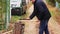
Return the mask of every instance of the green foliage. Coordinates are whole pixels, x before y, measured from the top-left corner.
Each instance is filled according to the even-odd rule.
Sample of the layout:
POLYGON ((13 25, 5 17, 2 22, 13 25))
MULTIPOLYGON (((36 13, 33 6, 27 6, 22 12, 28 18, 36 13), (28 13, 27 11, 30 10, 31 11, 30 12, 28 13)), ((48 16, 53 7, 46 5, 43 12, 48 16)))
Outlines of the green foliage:
POLYGON ((55 0, 59 3, 60 3, 60 0, 55 0))
POLYGON ((12 16, 11 21, 9 22, 14 23, 18 21, 16 20, 25 19, 27 16, 27 14, 20 16, 12 16))
POLYGON ((5 20, 4 22, 5 18, 6 6, 6 0, 0 0, 0 29, 1 31, 3 27, 3 30, 5 26, 4 25, 5 20))
POLYGON ((55 0, 46 0, 48 4, 49 4, 53 6, 55 6, 55 0))

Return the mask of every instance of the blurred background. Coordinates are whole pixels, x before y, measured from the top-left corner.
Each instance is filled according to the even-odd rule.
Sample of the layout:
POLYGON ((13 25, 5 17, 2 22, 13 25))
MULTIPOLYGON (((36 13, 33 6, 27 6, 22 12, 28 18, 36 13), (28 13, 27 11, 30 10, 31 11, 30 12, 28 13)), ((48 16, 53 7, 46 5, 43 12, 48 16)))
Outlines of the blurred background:
MULTIPOLYGON (((25 19, 28 18, 31 14, 32 13, 34 8, 33 8, 34 7, 32 3, 30 0, 0 0, 0 32, 1 34, 12 34, 15 33, 15 31, 18 32, 17 29, 19 30, 20 34, 38 34, 39 31, 39 22, 38 19, 36 17, 34 19, 31 20, 20 20, 20 19, 25 19), (20 28, 23 28, 20 30, 20 28), (22 31, 21 33, 20 31, 22 31), (18 26, 20 26, 18 27, 18 26), (17 25, 16 24, 17 24, 17 25), (16 25, 16 26, 15 25, 16 25), (16 27, 17 26, 17 27, 16 27), (35 33, 36 32, 36 33, 35 33)), ((60 34, 60 0, 43 0, 48 8, 52 16, 49 21, 49 32, 50 32, 50 34, 60 34)), ((18 34, 19 34, 19 33, 18 34)))

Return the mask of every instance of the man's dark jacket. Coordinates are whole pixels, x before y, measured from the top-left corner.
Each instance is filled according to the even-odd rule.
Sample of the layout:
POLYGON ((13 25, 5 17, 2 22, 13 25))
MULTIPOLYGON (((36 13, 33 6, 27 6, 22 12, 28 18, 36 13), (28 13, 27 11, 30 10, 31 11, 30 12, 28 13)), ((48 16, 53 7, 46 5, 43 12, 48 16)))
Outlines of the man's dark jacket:
POLYGON ((40 20, 49 20, 50 16, 51 17, 50 13, 48 9, 43 1, 37 0, 36 2, 35 0, 34 6, 34 10, 32 14, 31 13, 30 18, 31 20, 34 16, 38 16, 36 17, 40 20))

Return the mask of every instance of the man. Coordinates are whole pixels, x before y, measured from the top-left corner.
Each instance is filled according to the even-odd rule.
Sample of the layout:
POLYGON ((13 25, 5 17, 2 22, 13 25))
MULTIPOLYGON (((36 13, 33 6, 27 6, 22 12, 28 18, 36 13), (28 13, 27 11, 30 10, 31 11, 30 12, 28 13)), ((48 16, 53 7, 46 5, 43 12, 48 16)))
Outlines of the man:
POLYGON ((48 9, 43 1, 44 0, 31 0, 34 5, 34 10, 30 17, 31 20, 34 16, 38 16, 37 17, 40 22, 39 30, 40 28, 39 33, 39 34, 43 34, 44 31, 46 33, 44 34, 49 34, 48 27, 48 23, 49 19, 51 16, 48 9))

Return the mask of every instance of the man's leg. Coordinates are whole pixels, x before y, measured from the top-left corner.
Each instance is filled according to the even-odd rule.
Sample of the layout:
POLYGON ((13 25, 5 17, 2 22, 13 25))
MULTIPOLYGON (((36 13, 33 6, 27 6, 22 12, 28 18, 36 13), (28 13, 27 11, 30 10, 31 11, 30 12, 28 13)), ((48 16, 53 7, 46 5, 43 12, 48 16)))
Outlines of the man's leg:
POLYGON ((43 34, 44 30, 45 32, 45 34, 49 34, 48 27, 48 20, 42 20, 40 23, 40 27, 39 34, 43 34))
POLYGON ((48 24, 45 29, 45 34, 49 34, 48 28, 48 24))
POLYGON ((39 34, 43 34, 43 30, 44 31, 42 27, 40 26, 39 30, 39 34))
POLYGON ((44 30, 45 32, 45 34, 49 34, 48 27, 48 20, 45 21, 46 25, 44 30))
POLYGON ((45 24, 44 20, 42 20, 40 21, 40 25, 39 30, 40 28, 39 33, 39 34, 43 34, 45 28, 45 24))

